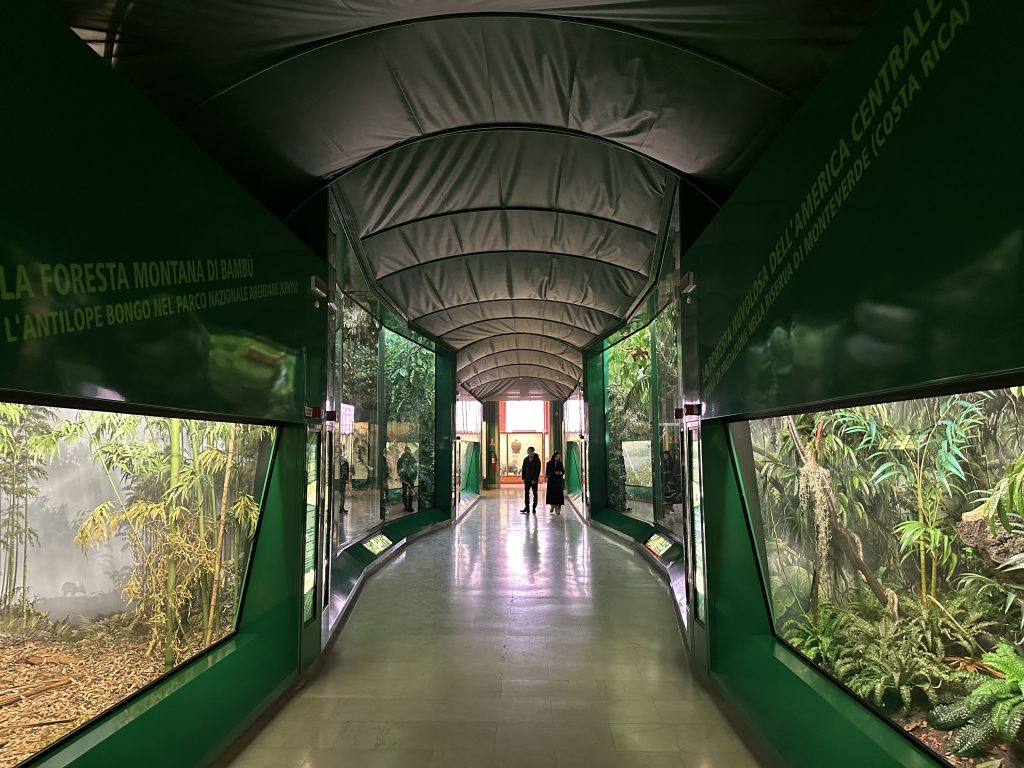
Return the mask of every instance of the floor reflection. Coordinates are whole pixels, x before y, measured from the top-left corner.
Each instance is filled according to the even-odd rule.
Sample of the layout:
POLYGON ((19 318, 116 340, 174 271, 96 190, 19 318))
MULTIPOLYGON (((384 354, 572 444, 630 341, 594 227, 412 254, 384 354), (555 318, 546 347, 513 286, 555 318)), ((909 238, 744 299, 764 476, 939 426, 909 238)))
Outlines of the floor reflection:
POLYGON ((464 766, 628 768, 671 766, 678 768, 751 768, 756 765, 714 704, 690 675, 666 586, 635 551, 599 532, 587 529, 566 507, 564 515, 520 515, 520 494, 488 492, 459 525, 416 541, 368 581, 336 643, 322 661, 319 671, 237 759, 236 768, 264 766, 464 766))

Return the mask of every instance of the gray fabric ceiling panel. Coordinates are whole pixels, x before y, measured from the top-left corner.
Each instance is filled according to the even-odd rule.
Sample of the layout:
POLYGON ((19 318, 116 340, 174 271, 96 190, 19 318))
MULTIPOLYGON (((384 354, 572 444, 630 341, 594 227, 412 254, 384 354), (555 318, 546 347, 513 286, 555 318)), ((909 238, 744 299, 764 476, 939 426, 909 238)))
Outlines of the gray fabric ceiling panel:
POLYGON ((559 371, 537 365, 525 365, 511 364, 500 370, 486 371, 475 376, 460 381, 471 393, 479 386, 495 381, 513 378, 533 378, 542 379, 567 386, 571 390, 579 383, 579 379, 559 371))
POLYGON ((473 390, 472 394, 480 401, 545 399, 563 401, 571 395, 574 388, 567 385, 541 378, 523 377, 525 378, 507 378, 481 384, 473 390))
POLYGON ((660 201, 665 194, 667 175, 660 167, 619 147, 579 136, 536 131, 503 129, 454 134, 431 138, 391 151, 348 172, 335 183, 350 206, 364 238, 382 229, 430 216, 478 208, 524 207, 590 214, 655 233, 659 230, 660 201))
POLYGON ((576 347, 583 348, 595 340, 597 335, 578 326, 545 319, 528 317, 509 317, 511 318, 492 319, 470 324, 444 334, 442 340, 457 349, 488 338, 505 334, 520 335, 540 335, 563 341, 576 347))
POLYGON ((594 218, 565 212, 515 209, 500 209, 455 213, 406 224, 363 239, 362 243, 368 265, 377 279, 417 264, 461 254, 501 251, 529 251, 582 255, 649 275, 657 234, 594 218))
MULTIPOLYGON (((593 336, 602 334, 611 326, 617 324, 617 318, 589 307, 570 303, 557 303, 551 300, 533 299, 501 300, 444 309, 416 321, 418 325, 433 335, 443 336, 462 326, 479 323, 494 319, 533 319, 546 320, 582 330, 593 336)), ((562 334, 554 334, 554 340, 565 338, 562 334)))
POLYGON ((511 350, 534 350, 562 357, 582 370, 582 353, 576 348, 562 341, 543 336, 500 335, 488 338, 462 348, 458 356, 458 369, 492 355, 511 350))
MULTIPOLYGON (((123 74, 165 110, 174 115, 254 71, 325 40, 381 25, 468 11, 465 0, 274 0, 254 4, 248 0, 137 0, 129 4, 111 0, 48 0, 48 4, 71 26, 94 30, 114 44, 106 52, 123 74)), ((794 95, 804 96, 868 18, 877 0, 721 0, 714 3, 698 0, 474 0, 472 10, 479 13, 533 13, 592 20, 659 37, 717 57, 794 95)))
POLYGON ((590 308, 620 318, 647 283, 646 277, 604 263, 531 253, 469 255, 444 262, 431 262, 376 282, 412 320, 449 308, 507 299, 545 299, 590 308))
POLYGON ((457 378, 461 381, 468 381, 482 374, 513 365, 536 365, 555 371, 576 381, 582 376, 582 368, 573 362, 562 357, 551 353, 525 349, 515 349, 495 353, 481 358, 477 361, 458 367, 457 372, 457 378))
POLYGON ((248 171, 247 187, 274 178, 274 189, 259 191, 261 199, 300 192, 309 178, 325 178, 396 144, 460 127, 518 123, 563 128, 606 138, 723 189, 732 189, 792 112, 793 99, 709 58, 666 43, 605 28, 554 19, 478 16, 437 18, 425 22, 386 28, 329 43, 282 61, 202 104, 183 121, 201 144, 214 143, 223 148, 220 159, 236 172, 248 171), (229 122, 234 142, 225 141, 229 122))

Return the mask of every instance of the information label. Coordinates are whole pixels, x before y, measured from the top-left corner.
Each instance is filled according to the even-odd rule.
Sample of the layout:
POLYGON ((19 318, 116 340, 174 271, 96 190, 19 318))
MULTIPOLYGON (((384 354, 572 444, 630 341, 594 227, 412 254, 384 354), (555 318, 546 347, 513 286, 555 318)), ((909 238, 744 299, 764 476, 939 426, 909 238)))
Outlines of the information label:
POLYGON ((376 534, 363 542, 363 546, 374 555, 378 555, 393 545, 394 543, 389 537, 383 534, 376 534))
POLYGON ((673 545, 671 541, 659 534, 653 534, 645 543, 646 547, 660 557, 664 555, 673 545))

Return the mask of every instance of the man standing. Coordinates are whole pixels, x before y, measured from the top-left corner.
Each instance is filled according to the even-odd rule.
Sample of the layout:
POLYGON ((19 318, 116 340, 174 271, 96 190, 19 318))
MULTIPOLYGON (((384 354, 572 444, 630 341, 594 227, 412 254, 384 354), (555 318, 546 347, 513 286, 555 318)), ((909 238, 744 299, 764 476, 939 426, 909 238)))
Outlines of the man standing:
POLYGON ((339 448, 338 477, 336 480, 339 496, 339 506, 341 515, 348 514, 348 510, 345 508, 347 488, 350 478, 350 466, 342 451, 339 448))
POLYGON ((523 510, 521 510, 521 514, 528 514, 530 511, 530 491, 533 490, 533 496, 532 513, 536 514, 537 499, 538 493, 538 485, 541 469, 541 463, 538 455, 536 455, 532 446, 527 448, 527 455, 523 462, 521 474, 524 483, 525 497, 525 505, 523 510))
POLYGON ((402 485, 403 512, 413 512, 414 489, 417 478, 417 467, 415 458, 413 455, 410 447, 406 446, 403 453, 399 458, 397 462, 397 469, 402 485))

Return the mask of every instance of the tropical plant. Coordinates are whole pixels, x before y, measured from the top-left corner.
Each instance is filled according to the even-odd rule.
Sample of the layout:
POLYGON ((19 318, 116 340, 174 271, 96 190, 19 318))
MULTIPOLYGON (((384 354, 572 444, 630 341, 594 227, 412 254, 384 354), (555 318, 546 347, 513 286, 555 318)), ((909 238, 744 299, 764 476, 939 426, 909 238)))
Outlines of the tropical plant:
POLYGON ((652 441, 651 383, 651 327, 647 326, 605 351, 607 398, 608 499, 610 507, 623 511, 627 510, 628 500, 626 487, 628 483, 623 444, 634 441, 652 441))
MULTIPOLYGON (((388 467, 388 446, 395 441, 417 443, 416 467, 418 491, 423 505, 430 506, 433 496, 435 396, 435 353, 398 334, 384 330, 384 376, 386 419, 389 426, 388 439, 383 448, 382 464, 388 467), (390 430, 396 430, 401 423, 412 433, 400 437, 391 435, 390 430)), ((391 444, 394 455, 391 463, 395 463, 400 449, 391 444)))
POLYGON ((895 706, 901 709, 912 708, 921 698, 933 707, 965 690, 971 674, 956 670, 942 661, 945 655, 944 638, 924 612, 897 617, 885 610, 875 621, 851 614, 841 632, 842 650, 833 670, 836 675, 857 694, 879 706, 895 706))
POLYGON ((922 602, 938 594, 940 569, 944 569, 948 578, 956 564, 956 555, 948 525, 948 513, 943 504, 944 500, 967 495, 961 483, 966 481, 965 469, 967 462, 964 451, 984 420, 984 412, 979 402, 959 396, 953 396, 941 401, 920 401, 919 405, 937 402, 936 408, 917 407, 910 418, 893 418, 893 410, 881 405, 838 411, 835 417, 843 434, 859 437, 858 450, 874 450, 870 458, 878 463, 870 482, 896 484, 908 494, 915 512, 913 517, 895 526, 904 559, 916 554, 922 602))
POLYGON ((337 341, 336 361, 340 368, 341 390, 341 401, 355 406, 355 421, 368 421, 377 411, 378 389, 377 385, 380 325, 373 316, 347 295, 343 302, 337 341))
POLYGON ((769 582, 772 605, 772 614, 777 624, 784 625, 793 612, 806 613, 809 607, 806 603, 811 587, 811 574, 807 567, 805 558, 779 538, 773 538, 766 542, 766 557, 769 574, 769 582))
POLYGON ((1020 735, 1024 717, 1024 660, 1010 643, 1001 639, 994 651, 982 655, 983 661, 1001 677, 986 678, 961 700, 933 708, 928 719, 934 727, 944 730, 959 729, 954 739, 956 755, 974 755, 980 753, 998 737, 1012 742, 1020 735))
POLYGON ((1013 582, 1003 581, 981 573, 967 572, 960 576, 957 583, 959 588, 973 597, 977 604, 991 606, 991 612, 1002 614, 1005 623, 1002 628, 1002 634, 1009 637, 1016 646, 1024 642, 1024 585, 1013 582))
POLYGON ((849 617, 847 613, 830 602, 823 602, 819 604, 816 616, 806 615, 801 620, 791 620, 783 626, 782 634, 786 641, 810 660, 832 671, 841 657, 846 643, 843 629, 849 617))

